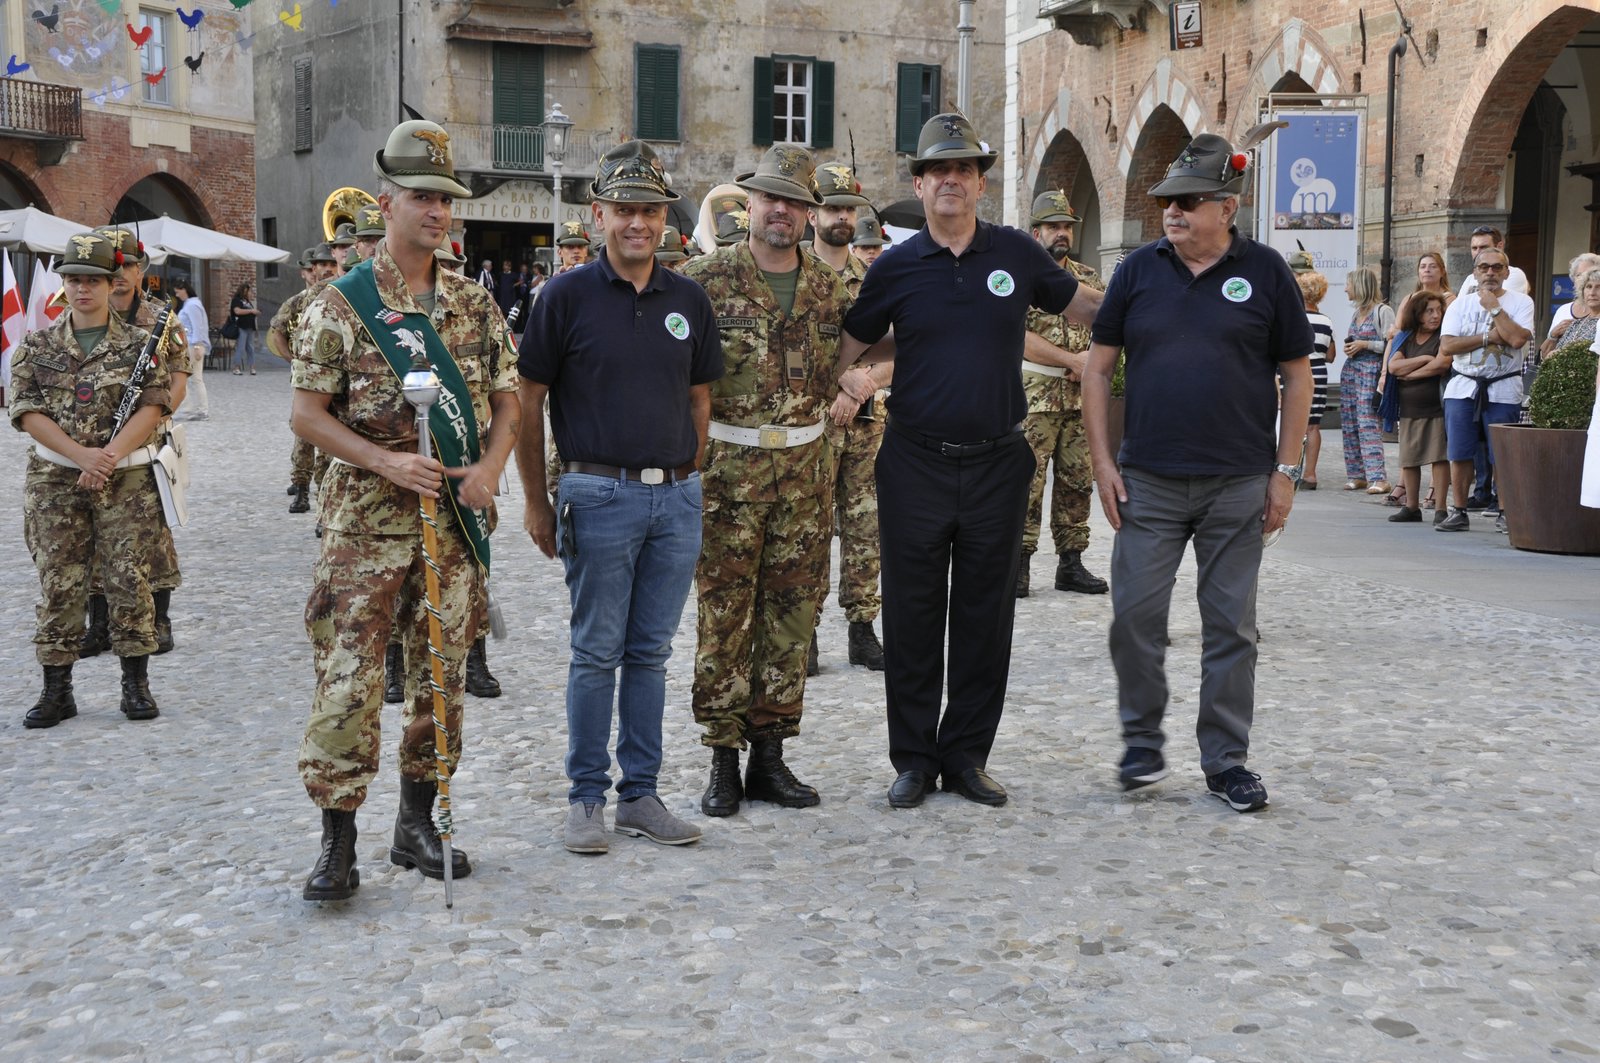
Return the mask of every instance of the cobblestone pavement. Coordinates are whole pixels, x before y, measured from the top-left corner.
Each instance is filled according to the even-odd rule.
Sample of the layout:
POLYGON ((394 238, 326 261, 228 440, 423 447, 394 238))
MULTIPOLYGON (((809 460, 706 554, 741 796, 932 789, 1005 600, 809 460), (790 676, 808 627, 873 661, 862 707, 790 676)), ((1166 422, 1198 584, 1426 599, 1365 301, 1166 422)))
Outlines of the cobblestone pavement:
MULTIPOLYGON (((301 618, 315 546, 311 518, 287 515, 287 376, 211 378, 212 421, 194 426, 193 524, 178 535, 187 583, 172 599, 179 650, 151 664, 160 720, 130 724, 117 711, 116 660, 103 656, 77 666, 79 717, 49 731, 23 731, 20 718, 39 690, 29 635, 37 583, 20 545, 20 504, 4 507, 0 529, 16 560, 3 579, 5 905, 0 918, 0 1058, 8 1060, 546 1059, 551 1060, 1540 1060, 1599 1056, 1600 810, 1592 777, 1600 625, 1542 616, 1534 579, 1520 603, 1498 606, 1329 570, 1313 541, 1275 546, 1262 573, 1256 769, 1271 789, 1271 809, 1243 817, 1205 795, 1190 730, 1199 669, 1192 565, 1180 577, 1172 623, 1171 780, 1133 798, 1117 791, 1114 679, 1104 650, 1110 599, 1050 591, 1051 557, 1034 559, 1034 596, 1020 605, 1010 699, 990 765, 1013 799, 998 811, 939 794, 918 811, 890 811, 880 677, 844 663, 845 620, 831 602, 822 627, 824 673, 810 686, 805 735, 789 744, 790 763, 825 795, 821 808, 792 812, 757 803, 732 820, 701 820, 697 802, 708 761, 688 712, 694 619, 685 616, 670 669, 664 799, 707 830, 700 846, 674 850, 618 836, 606 857, 577 857, 562 850, 566 603, 557 565, 536 555, 520 531, 520 498, 505 499, 496 581, 514 637, 490 649, 506 697, 469 703, 464 767, 454 784, 459 840, 476 864, 447 913, 440 884, 390 867, 385 853, 396 800, 391 709, 383 772, 359 819, 362 887, 348 904, 307 905, 299 891, 316 854, 319 822, 294 773, 313 678, 301 618)), ((20 500, 24 437, 0 433, 0 494, 20 500)), ((1600 572, 1590 560, 1520 558, 1552 587, 1600 572)), ((1375 520, 1354 498, 1325 490, 1302 503, 1327 526, 1342 509, 1375 520)), ((1470 580, 1479 555, 1444 553, 1442 586, 1470 580)), ((1105 572, 1111 539, 1098 523, 1088 564, 1105 572)))

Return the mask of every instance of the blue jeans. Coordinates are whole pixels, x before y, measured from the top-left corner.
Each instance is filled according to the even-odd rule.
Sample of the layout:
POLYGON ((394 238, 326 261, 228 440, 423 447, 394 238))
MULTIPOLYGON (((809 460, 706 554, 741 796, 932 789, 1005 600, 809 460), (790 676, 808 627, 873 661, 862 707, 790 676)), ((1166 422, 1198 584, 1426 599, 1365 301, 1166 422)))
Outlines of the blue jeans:
POLYGON ((567 692, 569 802, 603 803, 611 785, 609 747, 614 693, 618 721, 617 760, 623 776, 616 789, 622 800, 655 794, 661 760, 666 664, 692 582, 701 542, 702 490, 698 473, 679 483, 654 485, 570 472, 559 479, 557 539, 571 601, 571 654, 567 692))
POLYGON ((1492 448, 1488 443, 1488 426, 1503 423, 1515 423, 1520 419, 1521 404, 1488 402, 1480 421, 1473 399, 1444 399, 1443 403, 1446 422, 1448 459, 1453 462, 1474 460, 1481 450, 1486 456, 1491 470, 1494 463, 1492 448))

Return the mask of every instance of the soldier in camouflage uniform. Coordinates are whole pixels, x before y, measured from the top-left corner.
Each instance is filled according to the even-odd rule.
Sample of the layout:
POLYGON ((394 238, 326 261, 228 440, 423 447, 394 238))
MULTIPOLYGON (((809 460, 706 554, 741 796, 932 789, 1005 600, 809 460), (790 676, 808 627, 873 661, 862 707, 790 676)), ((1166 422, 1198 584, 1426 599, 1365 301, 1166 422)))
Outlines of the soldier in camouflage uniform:
MULTIPOLYGON (((1031 489, 1015 593, 1020 599, 1029 596, 1029 561, 1038 548, 1047 463, 1053 463, 1051 530, 1058 559, 1054 586, 1059 590, 1093 594, 1105 593, 1109 585, 1083 568, 1082 555, 1089 542, 1088 514, 1094 485, 1081 408, 1080 380, 1090 340, 1089 327, 1068 323, 1064 317, 1029 308, 1022 377, 1029 406, 1023 429, 1038 461, 1031 489)), ((1101 291, 1105 289, 1094 269, 1070 259, 1073 226, 1079 221, 1063 191, 1048 191, 1035 198, 1031 218, 1033 236, 1066 269, 1070 270, 1082 285, 1101 291)))
MULTIPOLYGON (((123 266, 112 279, 110 307, 123 321, 150 332, 157 319, 160 305, 144 295, 143 282, 148 255, 134 234, 118 227, 101 227, 92 231, 107 238, 123 256, 123 266)), ((170 594, 182 583, 173 535, 163 520, 155 555, 150 560, 149 578, 153 594, 158 655, 171 651, 174 645, 170 620, 170 594)), ((103 552, 97 551, 91 586, 87 622, 79 657, 93 657, 110 649, 103 552)), ((168 339, 164 346, 170 380, 168 393, 174 410, 182 403, 191 369, 188 343, 174 306, 168 339)), ((171 422, 164 418, 158 434, 164 434, 171 422)))
POLYGON ((587 263, 590 259, 590 237, 580 221, 567 221, 560 224, 560 234, 557 239, 557 253, 559 257, 559 273, 587 263))
MULTIPOLYGON (((269 350, 292 365, 295 357, 297 332, 305 309, 337 273, 337 259, 330 245, 324 242, 306 251, 303 261, 309 268, 310 280, 306 288, 284 301, 270 323, 266 341, 269 350)), ((310 510, 309 498, 310 484, 314 479, 320 481, 326 459, 308 442, 296 435, 291 450, 291 482, 288 492, 292 499, 289 508, 289 513, 304 513, 310 510)))
POLYGON ((104 235, 85 233, 71 237, 56 271, 64 277, 69 308, 53 325, 25 336, 14 357, 10 413, 12 424, 35 440, 24 481, 24 535, 42 585, 34 640, 44 673, 44 693, 24 717, 25 728, 47 728, 77 714, 71 675, 84 629, 84 609, 97 548, 102 548, 112 647, 122 663, 122 712, 131 720, 151 719, 160 712, 148 686, 147 666, 156 643, 148 566, 157 549, 163 511, 151 469, 159 421, 170 412, 166 359, 156 357, 126 423, 113 435, 116 416, 134 367, 150 337, 110 311, 111 279, 122 266, 122 253, 104 235))
POLYGON ((882 225, 876 216, 866 216, 858 219, 855 236, 851 242, 851 253, 868 267, 879 257, 889 242, 884 235, 882 225))
POLYGON ((830 464, 823 423, 834 394, 838 339, 848 297, 837 273, 798 247, 809 206, 821 205, 812 158, 804 148, 779 144, 768 150, 756 171, 736 180, 750 195, 750 239, 694 260, 683 273, 703 286, 717 316, 726 373, 712 385, 710 437, 702 467, 704 497, 703 546, 697 572, 698 624, 692 707, 713 754, 710 781, 701 803, 706 815, 731 816, 744 796, 796 808, 819 803, 818 791, 799 782, 783 761, 783 740, 799 733, 808 646, 828 583, 830 464), (739 775, 739 750, 749 741, 751 754, 742 787, 739 775))
POLYGON ((374 205, 361 207, 357 212, 353 228, 354 245, 363 260, 372 258, 380 241, 386 233, 386 225, 380 206, 374 205))
MULTIPOLYGON (((834 466, 831 477, 841 560, 838 600, 848 619, 848 657, 850 664, 883 671, 883 650, 873 627, 881 606, 878 590, 879 556, 875 462, 884 431, 881 394, 862 404, 855 418, 845 427, 829 422, 826 430, 834 466)), ((856 234, 858 208, 871 206, 850 168, 842 163, 831 163, 818 168, 818 180, 825 204, 812 209, 810 217, 815 232, 811 251, 839 274, 853 304, 868 265, 849 251, 856 234)), ((814 634, 808 675, 818 674, 817 646, 814 634)))
MULTIPOLYGON (((418 454, 415 411, 402 395, 401 380, 367 332, 385 324, 362 321, 340 290, 329 286, 312 299, 295 334, 293 429, 332 457, 321 487, 325 531, 305 615, 318 683, 298 761, 303 784, 323 815, 323 849, 305 887, 307 900, 343 899, 355 890, 355 814, 378 767, 381 662, 399 600, 423 601, 425 594, 418 492, 443 495, 444 466, 418 454)), ((478 424, 493 424, 479 461, 451 472, 461 506, 487 509, 520 425, 514 358, 500 314, 484 289, 437 265, 433 253, 450 222, 452 199, 471 194, 454 177, 447 132, 433 123, 412 120, 396 127, 376 161, 388 231, 370 267, 378 298, 391 314, 426 314, 462 372, 478 424)), ((417 667, 409 679, 399 755, 401 802, 390 853, 391 862, 442 878, 444 853, 431 815, 437 789, 431 692, 417 667)), ((480 621, 473 614, 474 586, 484 577, 450 503, 438 507, 444 678, 450 771, 461 753, 462 662, 480 621)), ((405 637, 408 660, 427 660, 426 610, 412 609, 405 637)), ((454 851, 453 876, 464 877, 472 870, 465 853, 454 851)))

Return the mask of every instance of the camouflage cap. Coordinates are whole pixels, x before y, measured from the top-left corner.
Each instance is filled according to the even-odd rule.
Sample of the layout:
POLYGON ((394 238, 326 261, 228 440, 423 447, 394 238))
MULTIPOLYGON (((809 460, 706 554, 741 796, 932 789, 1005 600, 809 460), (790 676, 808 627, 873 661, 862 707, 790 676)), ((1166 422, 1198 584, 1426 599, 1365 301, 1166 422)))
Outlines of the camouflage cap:
POLYGON ((350 222, 345 222, 338 225, 333 238, 329 241, 329 245, 335 249, 349 248, 354 245, 356 237, 354 224, 350 222))
POLYGON ((308 264, 329 263, 337 265, 339 260, 332 247, 328 242, 323 242, 308 251, 307 260, 308 264))
POLYGON ((96 234, 103 236, 113 243, 114 247, 121 252, 127 262, 136 262, 142 266, 148 264, 149 254, 134 232, 124 228, 112 226, 100 226, 91 231, 96 234))
POLYGON ((718 246, 727 246, 745 241, 749 231, 749 212, 742 208, 735 208, 724 213, 718 223, 718 230, 715 238, 718 246))
POLYGON ((871 207, 870 201, 861 195, 861 186, 850 167, 838 161, 818 166, 817 179, 826 205, 834 207, 871 207))
POLYGON ((791 144, 775 144, 765 152, 756 170, 736 177, 734 184, 748 191, 762 191, 772 195, 813 205, 824 205, 816 176, 816 165, 809 151, 802 146, 791 144))
POLYGON ((590 242, 590 237, 581 222, 568 220, 559 226, 559 235, 556 241, 557 246, 587 246, 590 242))
POLYGON ((381 208, 374 204, 370 206, 363 206, 357 212, 353 231, 355 237, 382 236, 386 234, 386 223, 381 208))
POLYGON ((919 136, 917 152, 908 162, 912 176, 920 176, 925 168, 934 161, 972 159, 976 161, 980 173, 986 172, 994 163, 999 155, 996 150, 986 148, 979 140, 969 120, 957 113, 948 113, 935 116, 925 123, 919 136))
POLYGON ((1289 253, 1287 257, 1288 264, 1292 271, 1298 273, 1316 272, 1315 262, 1311 253, 1303 249, 1299 249, 1289 253))
POLYGON ((1236 194, 1242 192, 1249 156, 1235 152, 1231 144, 1221 136, 1207 133, 1196 137, 1187 144, 1169 167, 1165 178, 1149 189, 1149 196, 1173 196, 1196 193, 1218 193, 1236 194))
POLYGON ((1033 200, 1030 222, 1031 226, 1049 222, 1058 222, 1077 223, 1082 219, 1073 212, 1067 195, 1061 190, 1043 192, 1033 200))
POLYGON ((448 134, 439 124, 420 120, 411 120, 400 124, 389 134, 385 146, 375 155, 374 168, 378 175, 402 187, 443 193, 456 198, 471 198, 472 191, 456 179, 448 134))
POLYGON ((668 179, 653 148, 640 140, 628 140, 613 148, 602 157, 597 167, 597 175, 591 185, 592 199, 610 202, 659 203, 676 201, 682 197, 668 187, 668 179))
POLYGON ((117 249, 116 244, 101 232, 89 231, 69 237, 64 253, 58 260, 55 270, 57 274, 70 275, 74 274, 109 277, 119 272, 124 262, 123 253, 117 249))
POLYGON ((668 225, 664 227, 662 237, 655 254, 657 261, 666 262, 676 262, 686 260, 689 256, 686 250, 686 240, 676 226, 668 225))
POLYGON ((882 247, 890 242, 883 234, 881 223, 878 218, 869 215, 858 219, 854 237, 851 242, 852 246, 869 247, 882 247))

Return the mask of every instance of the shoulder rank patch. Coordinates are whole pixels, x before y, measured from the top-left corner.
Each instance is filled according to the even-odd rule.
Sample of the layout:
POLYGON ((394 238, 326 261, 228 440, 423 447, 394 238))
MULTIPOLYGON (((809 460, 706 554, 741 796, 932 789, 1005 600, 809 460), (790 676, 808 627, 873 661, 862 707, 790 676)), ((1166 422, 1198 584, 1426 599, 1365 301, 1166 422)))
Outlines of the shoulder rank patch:
POLYGON ((717 325, 719 329, 727 328, 752 329, 759 327, 759 320, 754 317, 717 317, 717 325))
POLYGON ((317 336, 314 346, 314 356, 320 360, 332 358, 341 352, 344 346, 342 338, 336 330, 329 328, 324 328, 317 336))

